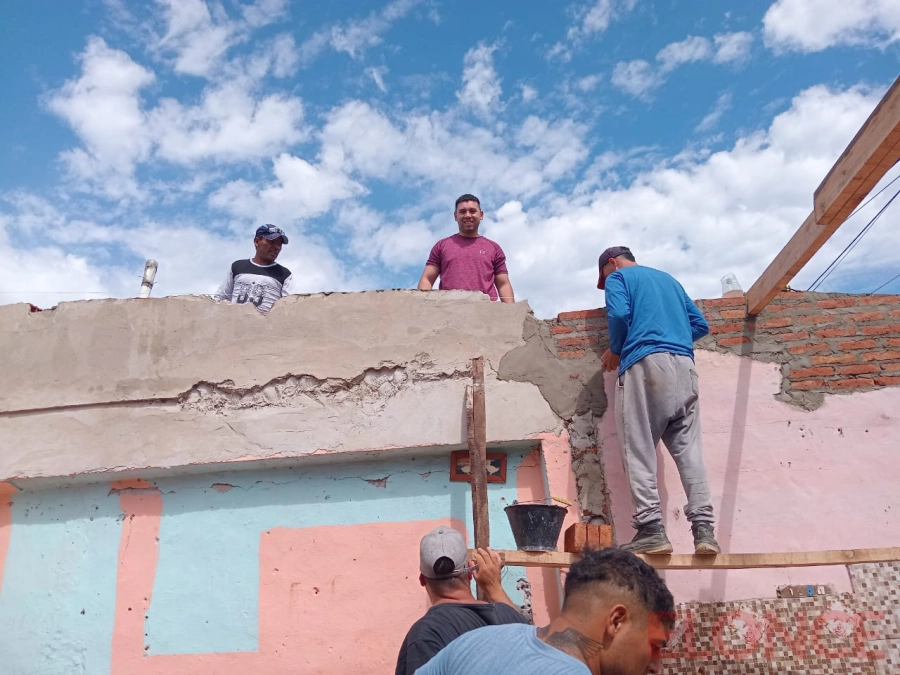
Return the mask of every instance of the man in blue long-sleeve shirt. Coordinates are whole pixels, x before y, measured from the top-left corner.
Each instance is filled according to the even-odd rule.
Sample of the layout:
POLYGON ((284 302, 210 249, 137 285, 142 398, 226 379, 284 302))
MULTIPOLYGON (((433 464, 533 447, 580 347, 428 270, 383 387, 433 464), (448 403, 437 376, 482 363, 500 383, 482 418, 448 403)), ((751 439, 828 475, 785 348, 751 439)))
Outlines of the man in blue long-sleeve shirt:
POLYGON ((699 412, 698 379, 694 364, 693 342, 707 334, 710 326, 678 281, 665 272, 638 265, 628 247, 618 246, 607 249, 600 257, 598 289, 605 290, 610 346, 600 361, 607 372, 618 368, 616 392, 616 422, 633 499, 635 538, 621 547, 633 552, 665 554, 673 551, 664 528, 657 484, 657 444, 662 440, 675 461, 688 501, 683 513, 691 523, 696 554, 716 554, 721 551, 714 537, 714 520, 708 478, 702 454, 699 412))

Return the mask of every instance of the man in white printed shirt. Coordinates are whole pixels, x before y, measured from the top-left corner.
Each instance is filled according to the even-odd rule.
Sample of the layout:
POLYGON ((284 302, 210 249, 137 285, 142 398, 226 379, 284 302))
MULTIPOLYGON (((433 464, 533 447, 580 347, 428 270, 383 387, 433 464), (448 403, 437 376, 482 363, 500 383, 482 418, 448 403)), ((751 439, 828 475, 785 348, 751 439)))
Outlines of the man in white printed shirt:
POLYGON ((252 259, 244 259, 236 261, 232 264, 227 277, 213 296, 216 300, 227 300, 239 304, 250 302, 261 312, 268 312, 276 300, 290 294, 291 272, 285 267, 275 262, 283 245, 288 244, 288 236, 279 228, 270 224, 259 226, 255 233, 254 243, 257 252, 252 259))

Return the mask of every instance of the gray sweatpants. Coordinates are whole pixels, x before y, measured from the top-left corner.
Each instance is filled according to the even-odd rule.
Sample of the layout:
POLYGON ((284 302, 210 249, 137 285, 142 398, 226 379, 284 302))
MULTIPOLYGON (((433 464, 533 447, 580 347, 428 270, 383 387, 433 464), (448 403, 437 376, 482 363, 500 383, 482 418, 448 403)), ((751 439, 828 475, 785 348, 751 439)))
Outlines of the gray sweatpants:
POLYGON ((657 463, 656 446, 661 439, 673 458, 688 500, 683 512, 691 523, 714 523, 708 478, 702 453, 699 412, 698 377, 691 357, 662 352, 650 354, 635 364, 616 380, 616 422, 624 459, 625 468, 632 494, 635 527, 662 520, 657 482, 657 463))

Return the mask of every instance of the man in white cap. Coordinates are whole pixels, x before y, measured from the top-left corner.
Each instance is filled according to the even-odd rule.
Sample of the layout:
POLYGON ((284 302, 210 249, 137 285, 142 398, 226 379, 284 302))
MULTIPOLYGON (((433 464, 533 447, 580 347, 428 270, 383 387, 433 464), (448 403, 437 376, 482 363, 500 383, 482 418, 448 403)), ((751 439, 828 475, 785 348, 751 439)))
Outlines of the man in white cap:
POLYGON ((288 243, 288 237, 282 230, 274 225, 266 224, 257 228, 254 239, 255 253, 254 258, 235 261, 231 266, 228 276, 213 296, 217 300, 227 300, 237 304, 251 303, 262 313, 268 312, 276 300, 289 294, 292 277, 290 270, 275 262, 283 246, 288 243))
POLYGON ((499 555, 489 549, 476 549, 474 560, 469 560, 466 541, 460 532, 445 526, 440 526, 424 536, 420 543, 420 569, 419 582, 425 588, 432 606, 409 630, 400 649, 395 675, 411 675, 457 637, 469 631, 486 626, 515 623, 530 624, 529 620, 519 611, 502 588, 500 571, 502 566, 499 555), (473 577, 490 602, 479 601, 472 594, 470 583, 473 577))

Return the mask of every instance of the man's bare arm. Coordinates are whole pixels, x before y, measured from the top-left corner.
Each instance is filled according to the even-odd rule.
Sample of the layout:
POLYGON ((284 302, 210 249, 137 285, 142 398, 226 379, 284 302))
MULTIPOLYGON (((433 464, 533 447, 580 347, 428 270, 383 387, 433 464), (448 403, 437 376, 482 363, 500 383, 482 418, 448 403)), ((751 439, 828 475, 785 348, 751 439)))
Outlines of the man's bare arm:
POLYGON ((495 285, 497 289, 500 302, 511 303, 515 302, 514 292, 508 274, 497 274, 495 277, 495 285))
POLYGON ((483 591, 490 602, 506 604, 520 612, 520 607, 514 604, 502 587, 501 578, 501 572, 503 564, 498 553, 489 548, 485 549, 475 549, 474 555, 478 568, 474 575, 475 581, 479 588, 483 591))
POLYGON ((440 271, 436 266, 430 265, 426 265, 417 286, 418 290, 432 290, 433 286, 439 275, 440 271))

